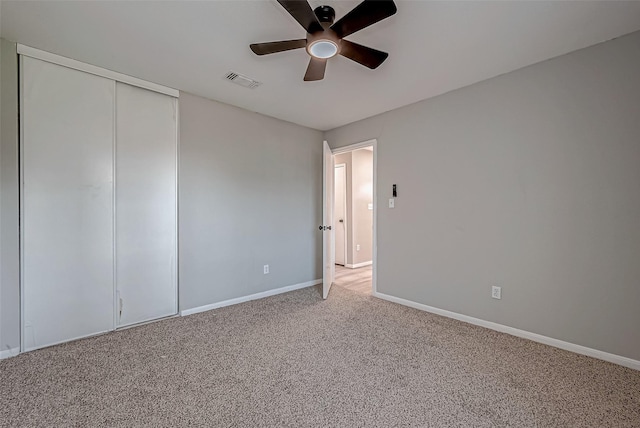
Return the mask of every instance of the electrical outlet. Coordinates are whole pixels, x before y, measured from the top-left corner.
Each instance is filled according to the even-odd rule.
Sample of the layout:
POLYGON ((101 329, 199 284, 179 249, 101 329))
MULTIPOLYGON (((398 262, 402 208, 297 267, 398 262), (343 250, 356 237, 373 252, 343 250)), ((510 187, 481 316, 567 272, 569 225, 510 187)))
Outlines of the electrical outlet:
POLYGON ((360 251, 360 244, 357 244, 356 247, 356 251, 360 251))
POLYGON ((263 272, 264 274, 268 274, 269 272, 269 265, 267 264, 268 265, 264 265, 263 268, 263 272))
POLYGON ((492 298, 497 299, 501 299, 501 287, 497 286, 492 286, 491 295, 492 298))
POLYGON ((395 199, 391 198, 389 200, 389 208, 394 208, 395 206, 395 199))

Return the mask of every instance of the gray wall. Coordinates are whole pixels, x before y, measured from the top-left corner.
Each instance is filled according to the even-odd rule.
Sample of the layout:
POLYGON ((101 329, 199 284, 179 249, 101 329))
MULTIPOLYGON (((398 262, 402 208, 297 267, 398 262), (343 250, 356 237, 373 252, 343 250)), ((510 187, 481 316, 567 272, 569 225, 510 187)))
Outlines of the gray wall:
POLYGON ((5 351, 19 347, 19 306, 19 264, 18 209, 18 88, 16 44, 0 39, 0 176, 0 351, 5 351))
POLYGON ((180 306, 183 310, 321 278, 322 250, 322 237, 317 228, 322 222, 322 132, 313 130, 181 92, 180 101, 180 306), (263 275, 263 264, 270 264, 270 274, 263 275))
POLYGON ((378 291, 383 293, 639 360, 640 346, 640 32, 538 64, 425 101, 326 132, 325 139, 335 148, 374 138, 378 140, 378 194, 381 201, 378 220, 378 291), (399 186, 395 210, 386 207, 393 182, 399 186), (503 300, 490 299, 491 285, 503 286, 503 300))

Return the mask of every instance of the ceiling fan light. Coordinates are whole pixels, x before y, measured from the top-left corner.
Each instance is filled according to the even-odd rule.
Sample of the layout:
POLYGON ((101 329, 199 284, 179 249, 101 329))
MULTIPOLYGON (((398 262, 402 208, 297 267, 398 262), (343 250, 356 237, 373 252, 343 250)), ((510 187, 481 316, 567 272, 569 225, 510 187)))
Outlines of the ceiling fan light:
POLYGON ((314 42, 308 46, 308 53, 312 56, 317 58, 324 59, 330 58, 334 56, 338 53, 338 48, 337 44, 332 41, 324 39, 322 39, 314 42))

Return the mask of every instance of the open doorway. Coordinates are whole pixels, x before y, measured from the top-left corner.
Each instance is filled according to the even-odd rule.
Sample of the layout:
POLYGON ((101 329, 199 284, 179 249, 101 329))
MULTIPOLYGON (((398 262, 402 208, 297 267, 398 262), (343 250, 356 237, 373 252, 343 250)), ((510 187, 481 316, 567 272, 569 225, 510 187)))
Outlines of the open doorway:
POLYGON ((334 284, 362 294, 371 295, 373 290, 374 234, 374 146, 370 141, 369 145, 361 144, 334 151, 334 222, 333 226, 335 243, 335 275, 334 284))

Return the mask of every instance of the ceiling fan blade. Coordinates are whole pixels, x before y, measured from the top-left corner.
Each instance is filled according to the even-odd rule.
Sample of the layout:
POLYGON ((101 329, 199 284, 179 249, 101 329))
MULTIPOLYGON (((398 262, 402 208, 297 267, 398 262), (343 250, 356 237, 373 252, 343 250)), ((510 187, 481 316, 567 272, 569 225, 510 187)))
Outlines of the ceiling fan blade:
POLYGON ((384 19, 396 13, 397 9, 393 0, 365 0, 357 6, 330 27, 341 38, 345 37, 384 19))
POLYGON ((327 60, 313 57, 311 57, 309 64, 304 77, 304 81, 313 81, 322 80, 324 77, 326 66, 327 60))
POLYGON ((250 47, 253 52, 258 55, 264 55, 295 49, 306 47, 307 42, 306 39, 299 39, 295 40, 291 40, 271 42, 250 44, 250 47))
POLYGON ((308 33, 313 33, 319 31, 323 31, 323 27, 319 22, 309 3, 305 0, 277 0, 289 13, 292 16, 297 20, 308 33))
POLYGON ((378 50, 354 43, 343 39, 341 42, 341 49, 340 54, 371 69, 375 69, 385 61, 389 54, 378 50))

